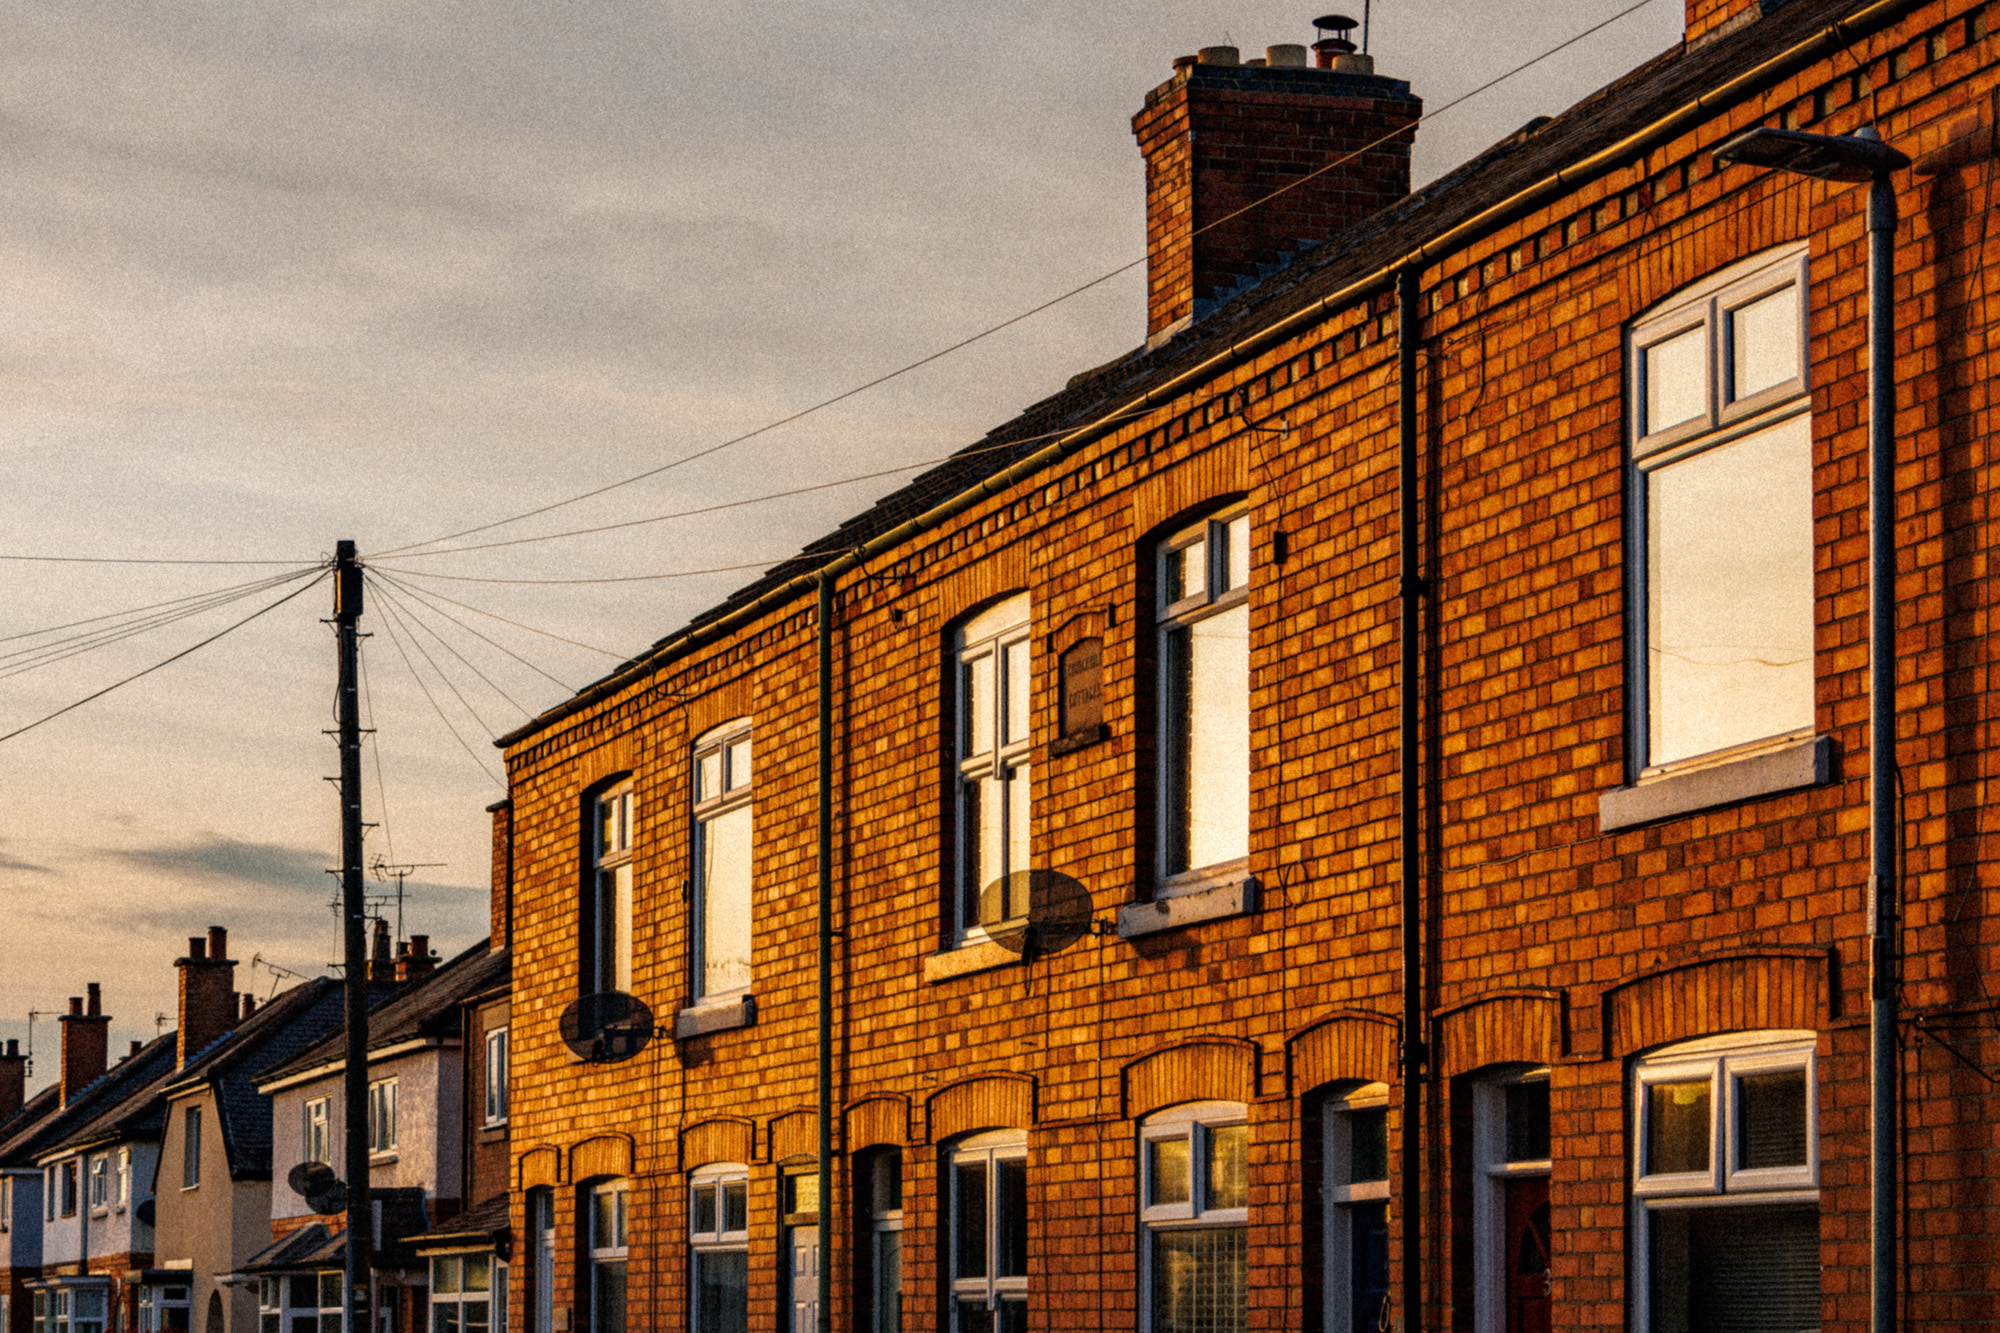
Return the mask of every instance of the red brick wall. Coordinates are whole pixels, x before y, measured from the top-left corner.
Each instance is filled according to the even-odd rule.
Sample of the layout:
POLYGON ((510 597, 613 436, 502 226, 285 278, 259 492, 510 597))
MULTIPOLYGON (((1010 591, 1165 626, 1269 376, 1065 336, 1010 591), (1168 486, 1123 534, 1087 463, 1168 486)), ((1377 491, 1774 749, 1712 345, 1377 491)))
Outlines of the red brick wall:
MULTIPOLYGON (((1425 562, 1434 589, 1423 628, 1426 992, 1434 1066, 1411 1098, 1393 1084, 1398 994, 1395 327, 1387 296, 1342 313, 843 581, 836 634, 837 1104, 906 1105, 906 1326, 937 1327, 939 1143, 947 1134, 1004 1123, 1029 1130, 1035 1328, 1130 1327, 1135 1317, 1135 1116, 1154 1105, 1241 1090, 1252 1121, 1252 1327, 1310 1327, 1298 1274, 1307 1233, 1302 1098, 1330 1079, 1391 1080, 1391 1116, 1420 1107, 1427 1155, 1423 1264, 1433 1326, 1465 1328, 1462 1077, 1496 1061, 1541 1060, 1552 1067, 1555 1320, 1564 1329, 1626 1326, 1628 1057, 1651 1045, 1743 1026, 1818 1030, 1825 1327, 1858 1330, 1866 1319, 1864 284, 1863 190, 1711 166, 1710 148, 1757 122, 1842 132, 1868 121, 1917 152, 1997 83, 1988 8, 1939 3, 1425 273, 1420 364, 1425 562), (1596 797, 1625 781, 1624 326, 1649 305, 1748 254, 1809 240, 1819 729, 1842 755, 1836 782, 1608 834, 1597 830, 1596 797), (1254 521, 1252 865, 1264 889, 1258 912, 1131 942, 1095 935, 1052 957, 926 982, 945 892, 941 671, 953 621, 999 592, 1032 593, 1038 739, 1055 734, 1051 642, 1081 617, 1102 633, 1106 740, 1071 754, 1034 756, 1035 861, 1078 877, 1104 920, 1140 893, 1149 790, 1140 542, 1187 507, 1247 495, 1254 521), (1246 431, 1236 392, 1285 434, 1246 431)), ((778 1157, 799 1146, 788 1117, 814 1105, 815 629, 807 600, 688 655, 512 749, 517 1184, 556 1184, 561 1255, 575 1253, 575 1149, 611 1134, 632 1140, 632 1327, 681 1328, 686 1304, 685 1171, 717 1159, 751 1164, 753 1320, 776 1318, 778 1157), (689 745, 708 726, 747 713, 757 724, 755 1026, 653 1047, 617 1067, 579 1065, 555 1037, 555 1018, 575 993, 582 794, 604 775, 632 772, 640 811, 636 987, 666 1028, 688 996, 689 745)), ((1995 1309, 1993 950, 1990 703, 1991 289, 1982 167, 1930 182, 1898 177, 1899 668, 1907 878, 1908 1319, 1992 1321, 1995 1309)), ((894 1115, 871 1109, 842 1152, 894 1133, 894 1115)), ((575 1303, 565 1259, 556 1304, 575 1303)))

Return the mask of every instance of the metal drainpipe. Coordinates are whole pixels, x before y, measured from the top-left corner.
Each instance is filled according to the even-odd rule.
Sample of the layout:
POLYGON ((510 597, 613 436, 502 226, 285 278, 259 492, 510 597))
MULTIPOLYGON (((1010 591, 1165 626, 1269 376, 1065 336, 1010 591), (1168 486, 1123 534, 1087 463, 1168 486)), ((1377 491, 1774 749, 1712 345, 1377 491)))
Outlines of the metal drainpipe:
POLYGON ((1896 1137, 1898 1100, 1896 932, 1900 893, 1897 878, 1900 835, 1895 788, 1895 497, 1893 251, 1899 213, 1890 174, 1878 171, 1871 182, 1868 223, 1870 247, 1869 488, 1869 640, 1871 855, 1870 895, 1871 939, 1870 1088, 1871 1330, 1890 1333, 1896 1328, 1896 1137))
POLYGON ((1420 923, 1419 626, 1423 588, 1420 573, 1418 520, 1417 349, 1420 316, 1418 271, 1413 266, 1398 271, 1399 450, 1400 824, 1401 944, 1403 1006, 1401 1076, 1403 1086, 1400 1179, 1403 1333, 1419 1333, 1423 1325, 1421 1266, 1421 1158, 1420 1115, 1425 1049, 1422 1020, 1422 968, 1420 923))
POLYGON ((818 579, 818 661, 819 685, 818 827, 818 1260, 816 1309, 818 1333, 831 1333, 831 1266, 829 1260, 834 1238, 832 1215, 833 989, 833 687, 833 640, 834 576, 829 572, 818 579))

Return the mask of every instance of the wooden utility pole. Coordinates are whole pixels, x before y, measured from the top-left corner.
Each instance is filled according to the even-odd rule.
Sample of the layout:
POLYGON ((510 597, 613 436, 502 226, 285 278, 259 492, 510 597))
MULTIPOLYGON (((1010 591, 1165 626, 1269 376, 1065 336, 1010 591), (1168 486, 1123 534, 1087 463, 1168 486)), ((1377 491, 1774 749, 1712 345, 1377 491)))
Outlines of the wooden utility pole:
POLYGON ((338 644, 337 714, 342 830, 342 899, 346 1014, 344 1171, 346 1188, 345 1307, 347 1333, 371 1333, 372 1219, 369 1183, 368 1068, 367 1064, 369 983, 366 953, 366 904, 363 887, 360 728, 357 679, 358 621, 363 609, 363 575, 352 540, 340 540, 336 547, 334 620, 338 644))

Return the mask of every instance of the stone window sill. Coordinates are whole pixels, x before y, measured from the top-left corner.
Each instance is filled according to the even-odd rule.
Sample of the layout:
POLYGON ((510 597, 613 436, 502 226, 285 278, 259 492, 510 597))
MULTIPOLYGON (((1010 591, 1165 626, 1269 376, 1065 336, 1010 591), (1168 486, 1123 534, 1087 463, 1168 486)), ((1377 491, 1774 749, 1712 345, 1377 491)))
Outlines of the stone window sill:
POLYGON ((1146 902, 1133 903, 1121 908, 1118 916, 1117 933, 1121 938, 1132 939, 1207 921, 1247 914, 1256 910, 1257 880, 1252 874, 1238 872, 1227 879, 1207 886, 1146 902))
POLYGON ((980 940, 926 956, 923 960, 923 981, 931 984, 1019 963, 1022 954, 989 940, 980 940))
POLYGON ((742 993, 713 1001, 704 1001, 680 1010, 675 1017, 674 1033, 677 1040, 751 1026, 756 1020, 756 1005, 753 994, 742 993))
POLYGON ((1602 793, 1599 798, 1599 832, 1610 832, 1790 790, 1825 785, 1835 780, 1832 738, 1822 735, 1793 740, 1780 746, 1692 768, 1672 770, 1644 777, 1632 785, 1602 793))

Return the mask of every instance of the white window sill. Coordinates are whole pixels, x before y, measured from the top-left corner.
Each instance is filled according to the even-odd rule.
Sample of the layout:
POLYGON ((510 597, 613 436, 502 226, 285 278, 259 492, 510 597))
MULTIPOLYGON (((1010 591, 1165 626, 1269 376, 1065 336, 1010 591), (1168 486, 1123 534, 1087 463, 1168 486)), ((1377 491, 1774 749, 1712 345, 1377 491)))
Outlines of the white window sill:
POLYGON ((746 991, 719 997, 707 998, 677 1012, 674 1025, 674 1035, 677 1040, 751 1026, 756 1020, 756 1003, 752 994, 746 991))
POLYGON ((1834 780, 1833 744, 1830 736, 1819 735, 1800 738, 1707 762, 1700 759, 1644 777, 1629 786, 1602 793, 1599 798, 1599 832, 1609 832, 1786 791, 1828 784, 1834 780))
POLYGON ((1019 963, 1022 953, 986 939, 979 939, 924 957, 922 967, 924 983, 931 984, 1019 963))
POLYGON ((1128 904, 1119 910, 1117 932, 1121 938, 1130 939, 1175 929, 1200 922, 1247 914, 1256 910, 1258 885, 1255 877, 1240 867, 1228 872, 1226 876, 1211 882, 1182 881, 1174 886, 1174 895, 1156 897, 1153 901, 1128 904))

